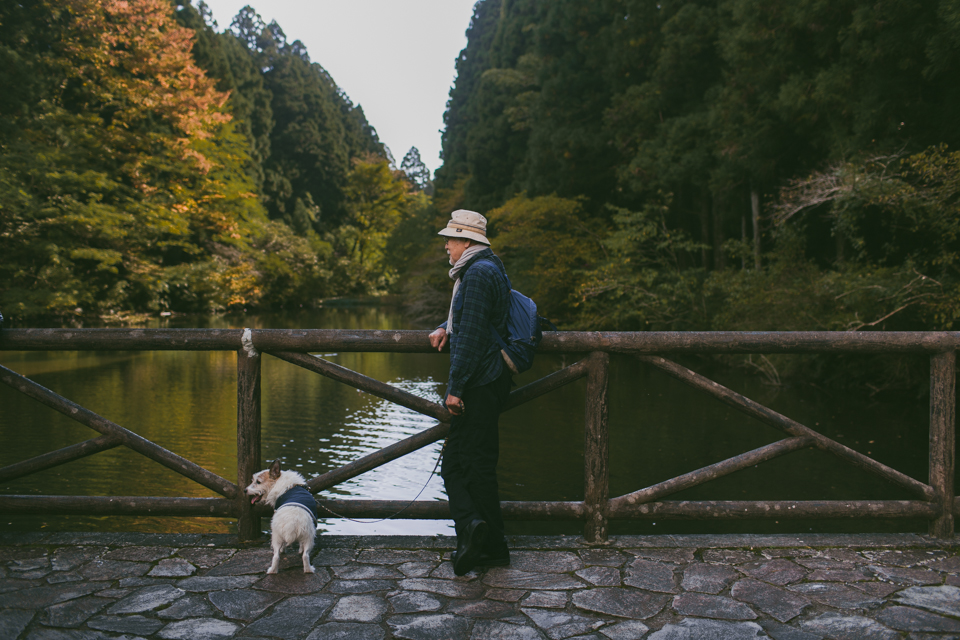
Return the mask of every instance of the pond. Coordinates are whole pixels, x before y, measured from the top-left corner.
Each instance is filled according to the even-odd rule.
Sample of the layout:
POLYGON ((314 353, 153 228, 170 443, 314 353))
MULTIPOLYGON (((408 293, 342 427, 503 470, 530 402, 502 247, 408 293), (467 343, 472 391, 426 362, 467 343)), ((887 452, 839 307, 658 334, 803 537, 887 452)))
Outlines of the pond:
MULTIPOLYGON (((0 352, 1 364, 232 481, 236 475, 236 354, 231 352, 0 352)), ((612 496, 621 495, 781 439, 781 434, 627 356, 611 357, 609 404, 612 496)), ((265 462, 276 458, 310 478, 434 425, 434 420, 266 355, 262 364, 262 453, 265 462)), ((924 482, 927 474, 928 406, 925 398, 903 400, 826 390, 811 385, 773 386, 744 370, 693 359, 686 364, 741 393, 924 482)), ((584 379, 502 415, 499 475, 502 500, 580 500, 583 493, 584 379)), ((910 499, 903 491, 822 451, 802 450, 667 498, 709 500, 910 499)), ((71 495, 214 496, 208 490, 125 448, 121 447, 0 486, 0 493, 24 495, 71 495)), ((0 467, 93 437, 97 434, 5 386, 0 386, 0 467)), ((279 315, 180 317, 152 327, 409 329, 414 328, 392 307, 351 307, 279 315)), ((335 497, 413 500, 445 499, 441 478, 431 475, 442 445, 437 443, 320 494, 335 497)), ((611 533, 926 531, 924 521, 789 520, 688 522, 668 521, 613 522, 611 533)), ((437 402, 444 389, 448 362, 447 354, 322 353, 330 361, 437 402)), ((102 530, 228 532, 234 526, 230 520, 144 517, 0 516, 0 530, 102 530)), ((372 523, 329 518, 321 521, 320 531, 345 534, 453 534, 449 521, 394 520, 372 523)), ((524 385, 581 357, 543 354, 517 382, 524 385)), ((579 533, 580 524, 508 522, 508 533, 579 533)))

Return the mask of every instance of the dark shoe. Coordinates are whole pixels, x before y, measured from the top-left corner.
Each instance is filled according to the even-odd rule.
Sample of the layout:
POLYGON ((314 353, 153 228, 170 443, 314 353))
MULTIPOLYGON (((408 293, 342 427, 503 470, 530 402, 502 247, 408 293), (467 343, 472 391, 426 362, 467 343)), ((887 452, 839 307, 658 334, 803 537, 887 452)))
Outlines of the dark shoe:
POLYGON ((476 565, 487 536, 488 526, 486 522, 480 519, 475 519, 467 527, 464 538, 459 544, 453 558, 454 573, 458 576, 464 575, 473 569, 476 565))
POLYGON ((508 566, 510 563, 510 557, 508 551, 504 553, 493 554, 481 553, 477 559, 476 566, 489 567, 508 566))

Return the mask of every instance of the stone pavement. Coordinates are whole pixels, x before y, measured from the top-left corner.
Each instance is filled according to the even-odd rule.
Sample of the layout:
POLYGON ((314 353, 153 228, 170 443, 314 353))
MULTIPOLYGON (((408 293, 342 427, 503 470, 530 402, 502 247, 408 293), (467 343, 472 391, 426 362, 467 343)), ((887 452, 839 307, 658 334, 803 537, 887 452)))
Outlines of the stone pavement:
POLYGON ((265 576, 270 554, 266 540, 246 545, 227 535, 29 533, 0 535, 0 640, 123 638, 202 639, 232 637, 324 640, 451 639, 733 640, 769 637, 779 640, 839 640, 960 638, 960 548, 918 535, 753 535, 619 536, 603 547, 589 547, 576 537, 514 537, 512 565, 454 577, 448 557, 454 543, 450 537, 318 537, 314 576, 304 576, 295 550, 285 557, 279 575, 265 576))

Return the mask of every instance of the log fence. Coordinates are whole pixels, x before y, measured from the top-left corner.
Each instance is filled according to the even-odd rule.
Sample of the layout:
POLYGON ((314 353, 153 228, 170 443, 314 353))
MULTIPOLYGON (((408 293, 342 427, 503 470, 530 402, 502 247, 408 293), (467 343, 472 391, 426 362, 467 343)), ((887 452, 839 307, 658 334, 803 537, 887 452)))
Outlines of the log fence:
MULTIPOLYGON (((605 543, 611 520, 650 519, 879 518, 928 520, 930 535, 951 539, 960 500, 954 493, 955 437, 955 352, 960 346, 959 332, 552 332, 545 334, 541 352, 586 355, 576 362, 511 392, 507 410, 586 377, 586 408, 584 424, 584 496, 582 501, 509 501, 502 504, 505 519, 582 521, 586 542, 605 543), (817 353, 927 353, 930 358, 929 476, 925 484, 668 359, 670 354, 817 353), (609 496, 608 378, 610 353, 627 354, 781 432, 787 437, 768 445, 621 496, 609 496), (808 447, 826 451, 913 494, 911 500, 706 501, 663 500, 672 494, 808 447)), ((426 331, 143 329, 17 329, 0 331, 0 351, 45 350, 177 350, 236 351, 237 355, 237 478, 235 484, 0 365, 0 381, 99 433, 98 437, 1 468, 0 479, 6 482, 122 445, 208 488, 221 497, 47 496, 0 495, 0 513, 194 516, 234 518, 241 539, 256 539, 269 508, 250 505, 242 490, 261 466, 261 361, 264 353, 436 419, 435 426, 307 481, 311 492, 320 492, 444 438, 448 432, 450 415, 444 406, 309 354, 313 351, 431 353, 426 331)), ((321 499, 321 504, 346 517, 387 517, 409 504, 404 501, 321 499)), ((447 502, 418 500, 403 511, 403 518, 449 518, 447 502)))

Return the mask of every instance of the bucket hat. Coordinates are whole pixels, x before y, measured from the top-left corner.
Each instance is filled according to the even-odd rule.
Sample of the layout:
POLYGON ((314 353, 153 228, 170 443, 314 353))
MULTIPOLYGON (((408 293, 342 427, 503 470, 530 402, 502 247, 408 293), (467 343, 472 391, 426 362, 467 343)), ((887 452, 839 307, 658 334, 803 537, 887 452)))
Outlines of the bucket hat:
POLYGON ((454 211, 451 215, 451 219, 445 228, 438 232, 438 235, 454 238, 468 239, 484 244, 489 245, 490 243, 486 236, 487 219, 477 212, 462 209, 454 211))

